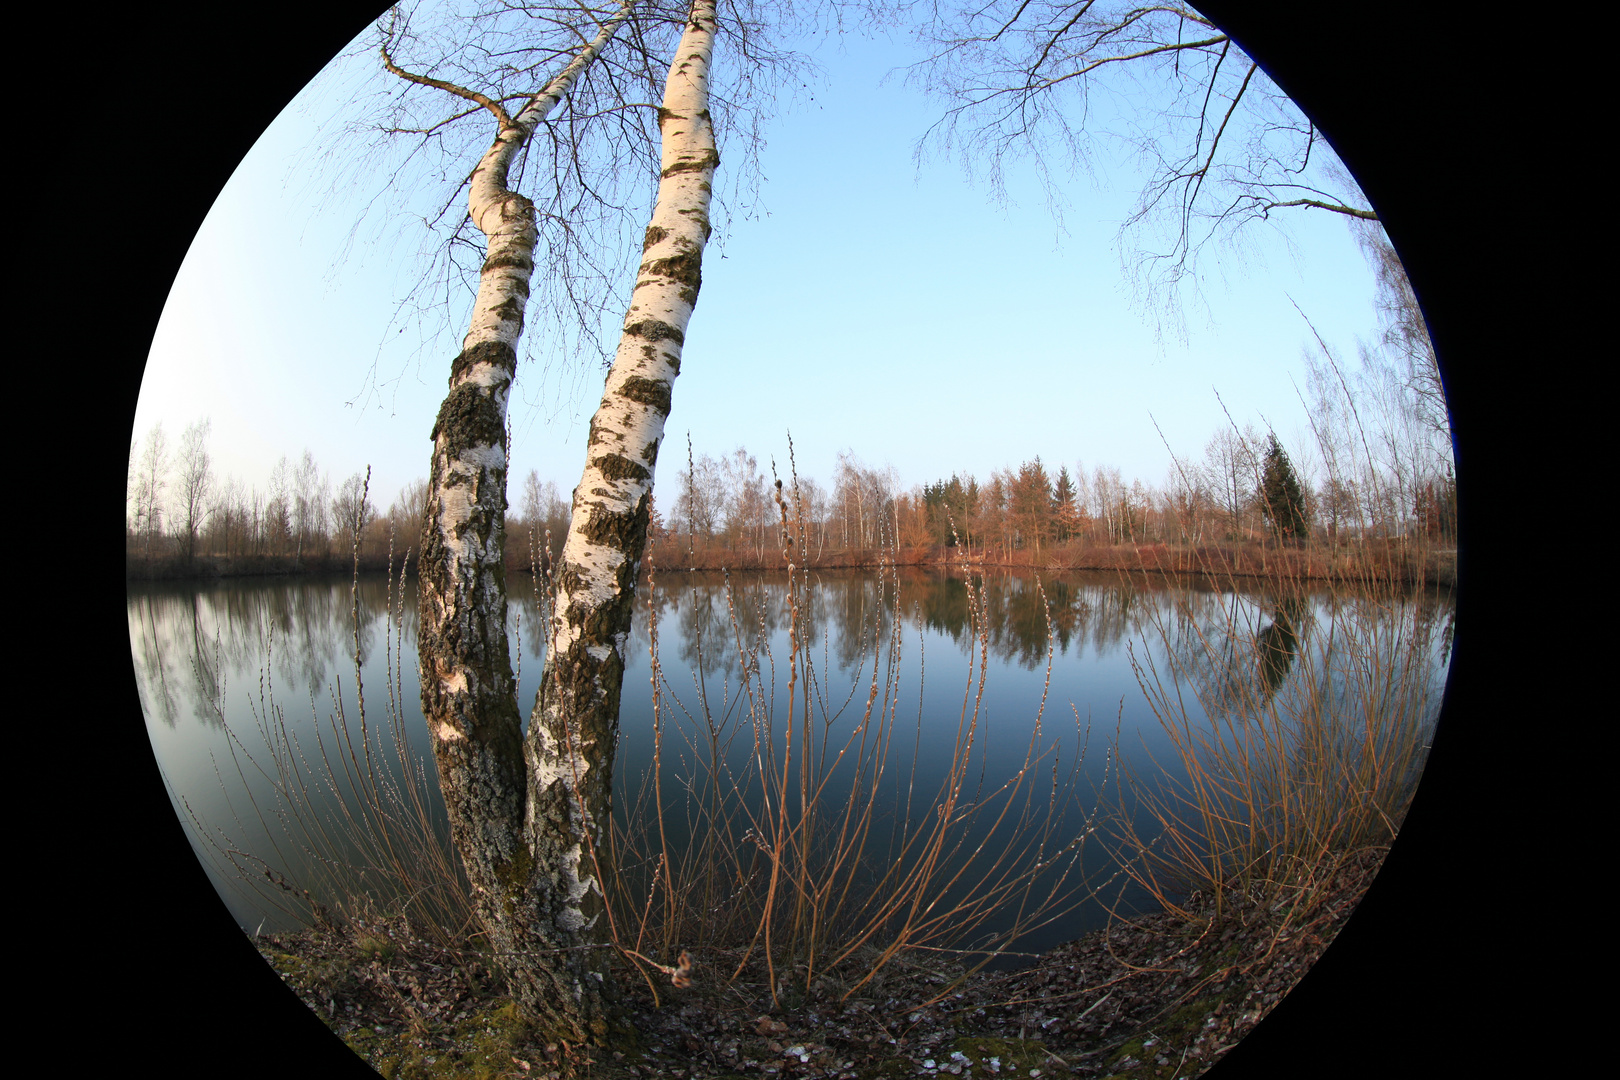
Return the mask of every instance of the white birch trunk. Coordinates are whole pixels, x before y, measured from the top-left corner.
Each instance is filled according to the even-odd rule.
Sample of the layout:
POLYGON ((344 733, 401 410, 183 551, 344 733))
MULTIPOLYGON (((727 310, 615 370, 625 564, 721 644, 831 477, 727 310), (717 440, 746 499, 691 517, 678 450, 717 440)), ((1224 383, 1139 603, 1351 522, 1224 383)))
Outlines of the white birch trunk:
POLYGON ((472 886, 475 907, 515 997, 554 1036, 577 1040, 603 1035, 607 1028, 558 954, 546 950, 557 942, 552 881, 536 862, 524 830, 526 789, 519 712, 507 645, 504 554, 507 464, 506 419, 537 236, 532 202, 507 188, 507 174, 517 152, 622 24, 629 11, 628 2, 518 116, 503 120, 496 138, 471 176, 469 214, 489 242, 469 330, 450 371, 449 390, 432 430, 434 445, 419 564, 419 662, 422 702, 456 845, 472 886))
MULTIPOLYGON (((662 139, 660 183, 619 347, 589 431, 586 466, 574 496, 570 527, 559 563, 549 649, 524 749, 528 766, 527 839, 538 863, 548 867, 558 887, 557 925, 570 931, 559 946, 580 946, 607 938, 600 876, 614 873, 597 841, 608 821, 626 638, 630 631, 635 583, 645 548, 654 470, 671 405, 671 388, 680 367, 684 337, 699 289, 702 252, 708 237, 711 187, 718 156, 708 110, 708 80, 715 33, 715 0, 695 0, 671 67, 659 116, 662 139)), ((594 994, 605 959, 600 950, 575 949, 583 990, 594 994)))

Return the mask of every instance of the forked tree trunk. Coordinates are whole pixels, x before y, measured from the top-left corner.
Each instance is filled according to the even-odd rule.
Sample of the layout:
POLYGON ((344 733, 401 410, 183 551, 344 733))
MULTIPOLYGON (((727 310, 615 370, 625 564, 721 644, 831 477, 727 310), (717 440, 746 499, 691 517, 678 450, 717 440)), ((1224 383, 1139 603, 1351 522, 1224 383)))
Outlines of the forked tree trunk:
POLYGON ((448 392, 431 432, 434 443, 419 565, 419 667, 422 702, 454 841, 471 884, 474 906, 499 963, 521 1001, 564 1037, 582 1038, 585 1031, 569 977, 556 956, 542 951, 553 944, 549 905, 534 895, 535 865, 525 834, 525 783, 519 707, 508 651, 506 586, 503 567, 507 467, 506 416, 537 238, 533 202, 507 188, 507 173, 519 149, 623 22, 621 11, 521 113, 500 125, 496 139, 471 176, 470 217, 488 238, 487 254, 464 347, 452 364, 448 392))
POLYGON ((421 552, 419 650, 422 699, 454 838, 472 887, 474 906, 515 999, 555 1039, 598 1040, 607 1033, 604 942, 609 941, 593 841, 607 819, 620 687, 635 575, 644 549, 652 475, 686 324, 696 297, 715 153, 707 109, 707 77, 714 30, 713 1, 695 3, 670 73, 661 112, 663 177, 621 346, 591 431, 587 462, 558 576, 557 619, 529 738, 524 744, 508 650, 503 559, 506 500, 506 416, 536 239, 533 203, 506 188, 507 171, 519 147, 619 27, 629 4, 537 99, 502 129, 472 177, 471 217, 488 238, 488 253, 471 322, 433 431, 434 449, 421 552))

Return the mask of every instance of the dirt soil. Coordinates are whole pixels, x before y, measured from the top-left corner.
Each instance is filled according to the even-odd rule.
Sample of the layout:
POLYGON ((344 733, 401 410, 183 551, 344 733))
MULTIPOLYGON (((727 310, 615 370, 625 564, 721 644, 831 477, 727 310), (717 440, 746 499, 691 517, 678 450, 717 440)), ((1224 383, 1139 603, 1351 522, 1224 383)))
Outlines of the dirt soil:
POLYGON ((1052 1080, 1068 1077, 1196 1077, 1239 1040, 1291 989, 1337 934, 1375 874, 1383 852, 1347 859, 1315 894, 1308 910, 1228 894, 1218 916, 1209 896, 1190 899, 1191 920, 1163 912, 1122 921, 1042 955, 1022 970, 972 973, 921 952, 890 964, 858 990, 830 977, 770 997, 766 974, 752 965, 733 981, 736 954, 695 955, 692 985, 679 989, 654 971, 652 984, 628 967, 618 974, 623 1020, 605 1048, 547 1044, 527 1030, 488 965, 474 954, 447 952, 418 936, 401 920, 260 936, 259 951, 329 1027, 385 1078, 558 1079, 574 1075, 614 1079, 668 1077, 678 1080, 773 1077, 783 1080, 898 1080, 911 1077, 1052 1080))

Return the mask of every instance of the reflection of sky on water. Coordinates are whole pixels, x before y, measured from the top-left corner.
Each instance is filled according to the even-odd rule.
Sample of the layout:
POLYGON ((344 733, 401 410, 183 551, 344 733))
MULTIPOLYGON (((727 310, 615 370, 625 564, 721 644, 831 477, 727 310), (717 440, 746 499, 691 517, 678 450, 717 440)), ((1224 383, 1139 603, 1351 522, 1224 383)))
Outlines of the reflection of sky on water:
MULTIPOLYGON (((1090 725, 1080 796, 1089 808, 1116 732, 1126 753, 1164 763, 1170 745, 1138 683, 1133 659, 1183 683, 1186 702, 1210 702, 1217 710, 1304 692, 1290 672, 1307 649, 1333 670, 1347 620, 1391 653, 1421 655, 1424 675, 1402 690, 1431 717, 1437 709, 1453 610, 1449 600, 1415 597, 1380 604, 1307 592, 1292 597, 1124 582, 1112 574, 1043 578, 994 575, 983 581, 988 667, 974 738, 981 758, 970 783, 992 789, 1022 765, 1043 693, 1042 748, 1061 742, 1060 771, 1067 773, 1090 725), (1051 611, 1053 664, 1046 687, 1047 610, 1051 611)), ((338 703, 357 728, 353 691, 355 646, 349 581, 281 581, 131 586, 128 607, 132 647, 148 729, 179 814, 203 822, 215 840, 286 868, 306 857, 294 832, 278 825, 262 729, 275 702, 301 752, 311 759, 335 746, 338 703)), ((969 621, 971 598, 963 580, 909 572, 880 586, 874 575, 846 572, 813 575, 802 612, 819 694, 839 717, 826 734, 831 754, 865 707, 875 643, 885 651, 896 614, 901 620, 892 750, 883 783, 925 799, 939 789, 959 734, 973 718, 979 658, 969 621)), ((729 585, 720 574, 666 574, 657 581, 658 637, 667 686, 665 763, 689 770, 693 754, 707 755, 680 706, 695 714, 700 683, 716 716, 733 725, 734 754, 752 746, 741 656, 757 647, 758 686, 775 689, 778 726, 785 721, 790 644, 784 575, 737 575, 729 585)), ((371 577, 358 587, 359 647, 369 723, 384 721, 393 682, 413 752, 430 759, 415 680, 413 581, 393 613, 403 627, 405 670, 387 631, 390 615, 387 582, 371 577)), ((616 780, 621 807, 639 786, 652 761, 648 600, 641 596, 629 645, 616 780)), ((544 652, 530 581, 519 575, 509 619, 523 710, 533 706, 544 652)), ((242 926, 283 925, 194 834, 193 841, 242 926)), ((1090 928, 1098 913, 1051 930, 1029 947, 1045 947, 1090 928)), ((1307 692, 1336 693, 1331 679, 1307 692)))

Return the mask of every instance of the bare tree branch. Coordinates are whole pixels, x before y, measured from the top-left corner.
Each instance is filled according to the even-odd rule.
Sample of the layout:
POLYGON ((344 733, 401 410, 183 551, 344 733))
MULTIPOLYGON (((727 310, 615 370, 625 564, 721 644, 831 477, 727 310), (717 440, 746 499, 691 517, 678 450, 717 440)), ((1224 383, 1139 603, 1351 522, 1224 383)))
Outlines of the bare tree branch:
POLYGON ((1121 233, 1122 256, 1138 288, 1138 299, 1175 320, 1176 295, 1206 245, 1235 240, 1249 225, 1284 221, 1274 210, 1312 207, 1367 221, 1378 220, 1327 149, 1318 130, 1238 46, 1201 14, 1182 4, 1135 5, 1104 0, 983 0, 971 5, 936 6, 916 30, 927 56, 909 69, 909 80, 944 103, 943 114, 918 143, 919 161, 930 147, 957 156, 970 172, 983 171, 997 197, 1005 197, 1005 171, 1020 159, 1032 162, 1056 211, 1062 205, 1058 178, 1064 169, 1091 169, 1094 153, 1107 142, 1131 145, 1151 164, 1148 178, 1121 233))
POLYGON ((1356 208, 1314 199, 1303 198, 1289 201, 1265 203, 1265 211, 1282 207, 1305 206, 1315 207, 1363 220, 1376 222, 1380 219, 1374 211, 1356 208))
MULTIPOLYGON (((351 205, 354 189, 375 193, 349 228, 349 252, 375 247, 394 265, 422 267, 377 340, 378 352, 354 400, 388 409, 394 388, 450 345, 444 329, 461 321, 476 289, 483 258, 464 242, 474 231, 464 212, 470 166, 490 145, 491 131, 474 114, 494 118, 497 132, 540 106, 550 78, 624 6, 619 0, 579 0, 549 3, 499 0, 413 0, 378 21, 373 36, 322 76, 335 111, 326 117, 318 149, 336 204, 351 205)), ((677 0, 640 0, 611 47, 582 73, 548 118, 535 124, 512 161, 507 183, 535 201, 538 264, 548 269, 533 280, 521 357, 540 376, 524 379, 524 399, 533 405, 606 362, 614 346, 607 329, 626 302, 658 173, 657 112, 669 51, 685 25, 688 10, 677 0)), ((786 105, 810 64, 777 44, 798 22, 793 5, 729 0, 717 12, 720 55, 712 98, 714 127, 728 166, 715 199, 716 243, 722 243, 732 214, 746 211, 756 197, 763 116, 786 105)), ((536 416, 527 411, 514 425, 519 434, 536 416)))
POLYGON ((511 118, 502 105, 483 94, 446 81, 431 78, 406 71, 396 65, 389 53, 387 40, 378 48, 386 70, 393 74, 410 82, 443 90, 471 101, 490 111, 502 127, 510 126, 511 118))

